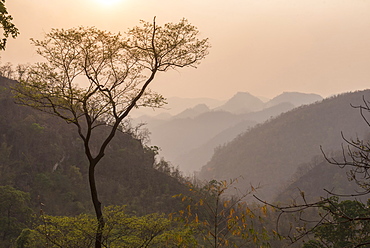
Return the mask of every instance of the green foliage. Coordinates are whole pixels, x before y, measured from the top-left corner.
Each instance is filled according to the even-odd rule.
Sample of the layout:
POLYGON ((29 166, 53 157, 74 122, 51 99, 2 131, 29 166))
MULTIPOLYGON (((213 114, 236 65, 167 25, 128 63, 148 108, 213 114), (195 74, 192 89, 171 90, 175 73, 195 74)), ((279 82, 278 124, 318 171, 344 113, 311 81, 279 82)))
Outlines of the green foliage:
POLYGON ((45 128, 40 125, 41 124, 36 123, 32 123, 31 126, 34 131, 38 133, 43 131, 44 129, 45 128))
POLYGON ((370 201, 368 201, 367 205, 355 200, 347 200, 339 202, 337 197, 331 197, 328 202, 322 205, 322 210, 330 215, 322 220, 323 223, 313 230, 315 239, 303 245, 304 248, 325 247, 337 248, 344 247, 356 247, 361 244, 368 244, 370 241, 370 209, 369 207, 370 201))
POLYGON ((0 42, 0 50, 5 50, 6 43, 9 36, 13 37, 11 38, 15 38, 18 36, 19 32, 18 30, 12 22, 13 19, 11 15, 9 15, 7 10, 5 6, 5 0, 1 0, 0 3, 0 23, 1 27, 3 30, 3 37, 4 37, 0 42))
POLYGON ((21 233, 16 240, 16 247, 19 248, 25 248, 29 246, 30 244, 30 235, 32 234, 32 230, 28 228, 24 229, 23 229, 21 233))
POLYGON ((325 245, 316 240, 309 240, 309 241, 304 243, 303 248, 324 248, 327 246, 323 246, 325 245))
POLYGON ((236 181, 232 179, 230 182, 213 180, 202 186, 189 185, 190 194, 188 196, 180 194, 175 197, 179 197, 188 204, 185 210, 179 211, 179 218, 183 220, 187 225, 195 229, 200 239, 204 240, 200 243, 206 247, 262 247, 269 247, 269 236, 266 229, 263 225, 264 219, 268 215, 266 206, 252 208, 245 203, 244 199, 250 192, 240 195, 226 197, 236 181))
POLYGON ((21 232, 23 228, 27 227, 31 215, 30 202, 29 203, 30 198, 29 194, 21 191, 17 190, 10 186, 0 186, 0 243, 3 245, 0 247, 8 247, 15 239, 21 232))
MULTIPOLYGON (((127 214, 124 207, 115 206, 111 206, 104 209, 104 215, 106 222, 103 234, 103 247, 119 248, 124 247, 130 248, 141 247, 196 247, 196 242, 190 228, 181 226, 181 224, 167 218, 162 214, 152 214, 141 216, 134 216, 127 214)), ((93 216, 82 214, 76 217, 56 216, 50 216, 42 215, 39 220, 40 224, 30 231, 29 230, 17 239, 24 244, 23 248, 32 247, 62 247, 66 248, 91 247, 95 239, 95 233, 97 222, 93 216)))

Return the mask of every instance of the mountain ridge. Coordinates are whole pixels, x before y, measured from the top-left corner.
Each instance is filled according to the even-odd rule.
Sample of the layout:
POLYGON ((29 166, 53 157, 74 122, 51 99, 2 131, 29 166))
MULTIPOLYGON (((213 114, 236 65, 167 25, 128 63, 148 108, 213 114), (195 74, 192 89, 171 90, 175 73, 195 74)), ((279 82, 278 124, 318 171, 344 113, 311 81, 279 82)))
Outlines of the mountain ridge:
POLYGON ((349 137, 363 136, 368 128, 357 111, 349 104, 361 104, 362 96, 370 98, 370 90, 347 93, 332 97, 316 103, 299 107, 282 114, 262 124, 257 125, 248 131, 217 151, 212 158, 202 169, 199 175, 201 179, 209 180, 213 178, 217 180, 235 178, 240 176, 244 177, 244 182, 239 184, 244 190, 250 187, 250 184, 263 186, 259 193, 267 199, 272 200, 279 190, 280 185, 285 185, 300 164, 311 160, 313 156, 321 155, 320 144, 329 152, 339 149, 342 141, 340 134, 342 130, 349 137))
MULTIPOLYGON (((254 125, 265 121, 291 109, 297 106, 289 102, 290 98, 295 99, 300 97, 308 99, 315 97, 312 101, 323 98, 314 94, 294 93, 285 94, 281 102, 264 103, 259 99, 249 93, 238 92, 223 105, 212 109, 205 105, 198 105, 187 109, 181 113, 166 120, 147 117, 142 117, 143 121, 148 123, 147 127, 151 134, 151 144, 161 148, 160 154, 184 171, 189 172, 199 170, 210 158, 213 150, 218 146, 230 141, 238 135, 254 125), (218 139, 221 143, 215 144, 216 139, 212 139, 218 135, 222 136, 222 133, 230 133, 227 138, 224 134, 222 139, 218 139), (255 106, 251 106, 246 110, 245 104, 254 102, 258 104, 255 106), (242 108, 236 108, 233 104, 242 102, 242 108), (205 118, 211 118, 211 116, 218 116, 218 118, 213 118, 205 122, 205 118), (249 109, 255 109, 252 113, 249 109), (241 109, 245 109, 244 113, 241 109), (234 128, 234 130, 228 130, 234 128)), ((296 99, 294 103, 299 104, 296 99)), ((309 100, 304 101, 309 102, 309 100)))

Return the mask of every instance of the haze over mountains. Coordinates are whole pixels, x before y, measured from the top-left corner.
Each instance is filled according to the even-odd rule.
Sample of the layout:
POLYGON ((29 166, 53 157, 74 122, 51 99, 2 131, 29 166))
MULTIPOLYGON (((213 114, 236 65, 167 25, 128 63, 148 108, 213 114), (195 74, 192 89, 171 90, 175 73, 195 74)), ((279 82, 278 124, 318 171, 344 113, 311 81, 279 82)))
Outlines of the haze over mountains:
MULTIPOLYGON (((249 93, 238 93, 231 99, 211 107, 200 102, 189 108, 163 119, 164 112, 159 116, 145 116, 151 136, 153 145, 157 145, 162 149, 161 155, 184 171, 199 171, 196 176, 202 180, 218 180, 240 178, 238 186, 241 191, 250 189, 251 184, 255 187, 261 186, 256 193, 261 198, 270 202, 277 200, 285 201, 297 195, 297 188, 304 190, 307 196, 314 198, 324 194, 323 187, 340 193, 353 192, 344 170, 328 165, 324 160, 320 147, 321 145, 328 156, 337 156, 343 142, 341 131, 347 139, 362 139, 369 140, 369 127, 361 116, 358 110, 351 107, 363 104, 363 99, 370 99, 370 90, 342 94, 324 99, 317 95, 292 92, 286 92, 265 103, 249 93)), ((11 182, 23 189, 32 188, 45 190, 46 195, 54 188, 44 183, 58 179, 63 186, 63 194, 70 194, 70 185, 81 190, 86 176, 86 171, 81 156, 82 148, 72 127, 43 114, 21 106, 15 105, 9 94, 9 86, 13 81, 0 78, 0 98, 2 106, 2 129, 4 133, 1 137, 0 157, 5 158, 0 170, 7 171, 0 179, 5 183, 11 182), (65 185, 67 179, 59 180, 56 176, 65 177, 75 181, 65 185), (32 167, 35 163, 38 170, 32 167)), ((109 192, 124 192, 124 196, 135 198, 137 202, 153 199, 148 196, 129 189, 133 183, 127 184, 128 179, 137 178, 135 182, 136 187, 154 197, 160 197, 157 206, 164 206, 168 197, 176 193, 169 190, 183 191, 182 186, 174 179, 161 174, 153 168, 154 159, 154 151, 142 145, 139 140, 128 135, 120 134, 110 148, 110 154, 105 157, 106 166, 110 171, 102 171, 99 183, 105 187, 103 193, 105 201, 114 203, 117 197, 109 192), (117 180, 117 187, 110 186, 111 179, 117 180), (153 191, 153 186, 159 181, 163 182, 153 191), (111 172, 125 176, 112 177, 111 172)), ((81 211, 87 206, 77 201, 67 206, 72 211, 81 211)), ((50 202, 58 200, 50 196, 50 202)), ((190 103, 187 99, 179 100, 190 103)), ((212 104, 217 102, 208 99, 212 104)), ((49 209, 56 212, 60 209, 49 209)))
POLYGON ((145 122, 151 134, 151 144, 161 147, 161 155, 185 172, 190 173, 198 170, 209 161, 215 148, 228 142, 255 125, 303 104, 307 104, 322 100, 321 96, 314 94, 307 94, 295 92, 286 92, 266 102, 262 101, 261 99, 246 92, 239 92, 228 100, 223 102, 210 99, 194 99, 193 103, 190 99, 172 98, 168 99, 169 104, 155 116, 146 115, 135 118, 135 123, 145 122), (181 106, 191 106, 174 115, 175 112, 181 109, 181 106))
POLYGON ((317 95, 292 92, 286 92, 266 102, 248 93, 240 92, 230 99, 213 108, 199 102, 194 106, 166 119, 146 116, 152 142, 161 148, 161 155, 185 172, 199 171, 198 178, 202 180, 221 180, 242 177, 238 185, 242 191, 250 189, 250 185, 259 186, 258 195, 265 200, 270 201, 289 198, 297 187, 305 189, 310 193, 313 198, 324 194, 323 188, 336 188, 340 192, 353 190, 347 180, 345 171, 330 167, 324 160, 320 147, 321 145, 329 156, 334 156, 340 151, 343 140, 341 136, 342 131, 347 138, 368 138, 368 127, 358 112, 351 105, 359 105, 363 103, 363 97, 370 100, 370 90, 342 94, 325 99, 317 95), (320 187, 321 191, 312 189, 320 187), (311 175, 315 175, 314 182, 311 175))
MULTIPOLYGON (((321 175, 324 170, 322 166, 318 166, 324 158, 319 147, 322 146, 327 156, 335 156, 341 149, 342 140, 341 131, 349 139, 368 139, 368 127, 357 109, 352 108, 351 104, 357 106, 363 104, 363 97, 370 100, 370 90, 357 92, 344 94, 326 99, 316 103, 299 107, 285 113, 262 124, 255 126, 226 145, 217 149, 212 158, 202 169, 199 175, 200 179, 226 179, 242 177, 239 183, 240 190, 249 189, 251 184, 255 187, 261 186, 258 195, 265 200, 273 201, 278 194, 282 193, 289 184, 297 178, 297 173, 301 170, 301 175, 314 168, 319 171, 311 172, 311 175, 321 175)), ((321 178, 322 181, 335 182, 331 178, 321 178)))

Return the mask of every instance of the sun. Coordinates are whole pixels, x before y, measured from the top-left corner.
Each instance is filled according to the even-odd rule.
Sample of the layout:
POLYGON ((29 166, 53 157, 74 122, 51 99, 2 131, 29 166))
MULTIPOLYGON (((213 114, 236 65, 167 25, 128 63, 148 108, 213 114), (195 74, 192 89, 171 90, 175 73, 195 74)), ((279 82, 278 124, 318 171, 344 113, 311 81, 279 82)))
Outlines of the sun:
POLYGON ((97 0, 95 1, 104 6, 111 6, 119 3, 120 2, 124 1, 122 0, 97 0))

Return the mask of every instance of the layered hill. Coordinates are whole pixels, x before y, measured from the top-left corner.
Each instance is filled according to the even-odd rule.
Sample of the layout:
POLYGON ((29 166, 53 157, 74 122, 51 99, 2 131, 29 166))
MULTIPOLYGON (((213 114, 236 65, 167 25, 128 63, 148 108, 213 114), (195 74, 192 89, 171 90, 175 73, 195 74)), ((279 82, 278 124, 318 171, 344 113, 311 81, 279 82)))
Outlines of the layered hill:
POLYGON ((182 153, 173 160, 174 163, 180 165, 182 169, 188 169, 184 172, 199 171, 202 166, 206 164, 210 159, 215 150, 220 146, 222 146, 231 141, 236 137, 241 134, 245 132, 250 128, 254 126, 259 123, 263 122, 279 114, 290 110, 295 107, 291 104, 285 102, 263 110, 255 112, 251 112, 243 115, 238 116, 239 120, 236 124, 228 128, 223 130, 219 133, 208 140, 204 143, 186 153, 182 153))
MULTIPOLYGON (((68 124, 56 117, 22 106, 16 105, 9 88, 17 82, 0 77, 0 185, 10 185, 20 190, 29 192, 35 209, 39 209, 41 203, 45 204, 43 208, 47 214, 64 215, 73 215, 92 211, 87 179, 87 161, 84 154, 83 145, 74 126, 68 124)), ((127 205, 129 210, 134 211, 138 214, 153 212, 171 212, 177 206, 171 196, 186 191, 185 186, 175 178, 159 171, 154 168, 154 152, 146 147, 137 139, 129 133, 118 132, 110 144, 105 156, 98 165, 96 170, 98 190, 103 205, 127 205)), ((106 131, 107 126, 101 126, 101 130, 96 128, 98 137, 106 131)))
POLYGON ((236 114, 248 113, 250 112, 262 110, 264 107, 264 102, 257 97, 254 96, 247 92, 238 92, 224 104, 216 108, 215 110, 221 110, 229 112, 236 114))
POLYGON ((251 184, 255 187, 260 185, 259 195, 267 200, 273 200, 282 189, 288 184, 298 168, 304 163, 310 162, 314 156, 321 156, 320 145, 328 153, 336 151, 340 148, 342 142, 341 131, 348 138, 364 137, 368 131, 368 127, 360 115, 358 110, 350 106, 363 104, 363 97, 370 100, 370 91, 362 91, 360 92, 348 93, 326 99, 320 102, 299 107, 292 110, 255 127, 238 137, 228 144, 218 149, 209 162, 202 169, 199 176, 203 179, 228 179, 242 176, 239 186, 243 189, 249 189, 251 184))
POLYGON ((174 118, 155 126, 148 122, 148 126, 151 136, 152 144, 159 146, 162 150, 161 155, 172 162, 179 154, 181 154, 198 147, 206 142, 211 138, 215 136, 224 130, 230 128, 238 123, 243 119, 239 116, 226 111, 208 111, 210 112, 203 113, 193 118, 174 118))
POLYGON ((162 108, 158 109, 146 108, 141 108, 134 112, 130 114, 132 118, 137 118, 146 115, 152 117, 156 117, 161 114, 168 114, 174 116, 178 114, 187 109, 192 108, 198 105, 203 104, 207 105, 208 107, 212 109, 224 104, 224 101, 210 98, 187 98, 175 97, 171 97, 166 100, 167 104, 162 108))
POLYGON ((201 104, 185 110, 169 119, 163 119, 141 116, 141 121, 145 122, 151 134, 151 138, 152 144, 161 147, 161 155, 180 167, 180 169, 187 173, 191 173, 198 170, 209 161, 213 152, 216 147, 221 146, 230 141, 240 134, 257 124, 265 121, 282 113, 290 110, 305 103, 311 103, 321 99, 321 96, 314 94, 308 94, 292 92, 283 94, 265 103, 258 98, 246 92, 238 92, 225 103, 215 108, 210 108, 205 104, 201 104))

